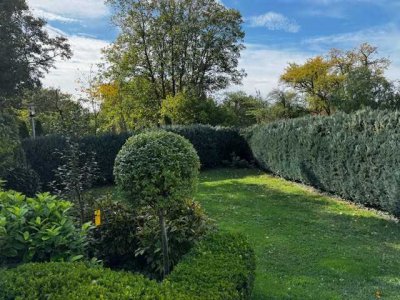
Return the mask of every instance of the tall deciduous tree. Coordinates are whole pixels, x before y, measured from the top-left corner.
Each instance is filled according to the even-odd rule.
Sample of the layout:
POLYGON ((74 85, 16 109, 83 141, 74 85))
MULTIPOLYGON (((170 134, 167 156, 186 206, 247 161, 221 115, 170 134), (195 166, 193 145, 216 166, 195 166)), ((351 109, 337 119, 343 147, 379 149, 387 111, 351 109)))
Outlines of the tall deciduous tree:
POLYGON ((0 3, 0 103, 0 110, 10 106, 16 106, 19 104, 11 102, 24 89, 40 86, 40 80, 49 69, 54 66, 54 62, 57 57, 70 58, 71 51, 66 38, 58 36, 52 38, 45 29, 46 22, 42 19, 34 17, 29 10, 25 0, 2 0, 0 3))
POLYGON ((316 111, 325 113, 329 115, 331 114, 333 107, 333 94, 339 87, 343 79, 342 76, 331 72, 333 64, 330 60, 325 59, 318 55, 317 57, 310 59, 303 65, 292 63, 286 68, 285 73, 281 76, 281 80, 298 91, 307 94, 310 108, 316 111))
POLYGON ((115 23, 121 28, 121 33, 117 40, 105 54, 111 66, 108 74, 126 81, 138 76, 146 78, 151 84, 153 92, 161 108, 161 102, 168 96, 188 91, 195 92, 202 97, 208 92, 223 89, 231 83, 239 83, 244 75, 244 71, 238 69, 238 61, 243 45, 244 33, 241 26, 243 21, 239 12, 225 7, 215 0, 109 0, 117 12, 114 18, 115 23))
POLYGON ((384 76, 384 72, 390 64, 390 60, 378 56, 377 48, 366 43, 350 51, 344 51, 336 49, 332 49, 326 57, 318 56, 308 60, 305 64, 300 65, 291 62, 280 79, 296 90, 306 95, 311 109, 317 112, 323 112, 330 115, 335 109, 339 109, 347 111, 352 111, 367 107, 375 108, 384 106, 389 102, 393 102, 396 98, 393 92, 393 86, 384 76))

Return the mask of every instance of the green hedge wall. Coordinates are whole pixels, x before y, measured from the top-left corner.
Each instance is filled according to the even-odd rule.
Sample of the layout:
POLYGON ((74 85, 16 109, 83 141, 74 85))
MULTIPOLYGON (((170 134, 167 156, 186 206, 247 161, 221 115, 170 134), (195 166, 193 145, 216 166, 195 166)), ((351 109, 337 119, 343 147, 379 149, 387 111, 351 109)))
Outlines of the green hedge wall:
POLYGON ((249 138, 249 143, 256 160, 263 168, 288 179, 305 183, 365 205, 381 209, 396 215, 400 216, 400 112, 378 111, 363 111, 351 115, 339 114, 329 117, 309 117, 257 126, 250 131, 249 138))
POLYGON ((196 246, 192 250, 175 269, 161 284, 138 275, 126 272, 118 272, 98 267, 90 267, 82 263, 62 263, 28 264, 22 265, 14 269, 0 270, 0 299, 140 299, 185 299, 189 300, 198 299, 232 300, 237 299, 249 299, 253 285, 255 270, 254 254, 246 239, 241 235, 217 232, 210 234, 196 246))
MULTIPOLYGON (((232 128, 214 127, 203 125, 192 125, 190 126, 180 126, 164 127, 163 129, 176 133, 188 139, 194 146, 200 158, 202 168, 212 168, 220 166, 224 160, 230 160, 232 152, 241 158, 248 160, 252 159, 251 152, 246 141, 240 134, 238 130, 232 128)), ((65 147, 65 138, 58 136, 47 136, 34 139, 28 139, 23 141, 22 146, 25 151, 28 163, 39 176, 44 190, 48 190, 48 184, 54 180, 54 171, 61 163, 57 150, 63 150, 65 147)), ((80 141, 81 148, 85 153, 96 152, 96 160, 102 176, 106 183, 113 183, 113 168, 115 157, 130 135, 128 134, 104 134, 106 135, 90 136, 83 137, 80 141)))

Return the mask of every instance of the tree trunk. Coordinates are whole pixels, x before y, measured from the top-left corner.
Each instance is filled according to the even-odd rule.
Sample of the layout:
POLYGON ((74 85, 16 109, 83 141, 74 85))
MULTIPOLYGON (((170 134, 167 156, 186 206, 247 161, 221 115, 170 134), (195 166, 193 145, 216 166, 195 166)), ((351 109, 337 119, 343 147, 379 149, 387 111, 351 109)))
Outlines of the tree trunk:
POLYGON ((165 277, 169 274, 170 270, 169 265, 169 256, 168 241, 165 223, 165 220, 163 212, 160 212, 159 215, 159 220, 161 232, 162 247, 163 253, 164 274, 164 278, 165 277))

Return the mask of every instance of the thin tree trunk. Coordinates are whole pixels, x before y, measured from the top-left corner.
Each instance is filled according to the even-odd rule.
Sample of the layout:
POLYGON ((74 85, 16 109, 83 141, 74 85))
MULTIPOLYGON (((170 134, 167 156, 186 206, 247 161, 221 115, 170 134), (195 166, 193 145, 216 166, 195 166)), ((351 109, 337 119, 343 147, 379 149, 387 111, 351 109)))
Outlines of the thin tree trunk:
POLYGON ((162 245, 163 255, 164 273, 164 277, 168 275, 170 271, 169 264, 168 241, 165 223, 165 219, 162 210, 159 214, 159 220, 161 232, 162 245))

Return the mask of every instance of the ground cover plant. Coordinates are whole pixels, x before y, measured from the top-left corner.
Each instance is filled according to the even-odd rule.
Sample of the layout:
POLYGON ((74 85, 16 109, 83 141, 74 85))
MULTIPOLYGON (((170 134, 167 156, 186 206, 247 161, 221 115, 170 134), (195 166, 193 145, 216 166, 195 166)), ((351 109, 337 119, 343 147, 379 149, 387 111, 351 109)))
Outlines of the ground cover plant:
MULTIPOLYGON (((201 172, 200 183, 195 199, 200 202, 208 215, 215 220, 220 228, 246 235, 255 251, 257 264, 255 284, 252 299, 393 299, 397 299, 400 286, 400 263, 398 259, 400 252, 400 229, 398 224, 377 212, 358 207, 353 204, 319 194, 303 186, 265 174, 261 171, 244 169, 240 170, 223 169, 201 172)), ((114 187, 95 190, 99 194, 110 193, 117 199, 119 195, 114 187)))

